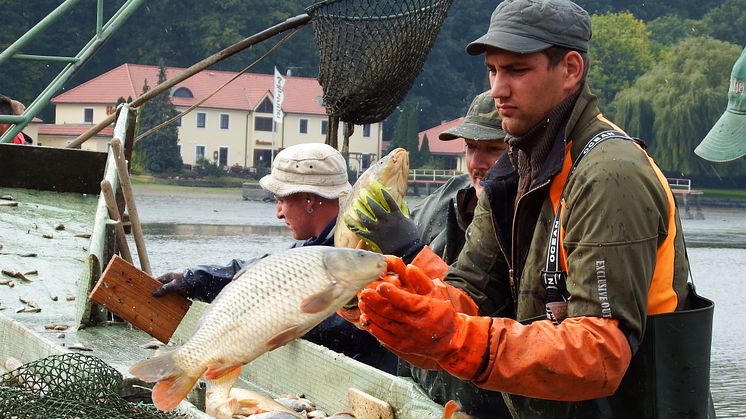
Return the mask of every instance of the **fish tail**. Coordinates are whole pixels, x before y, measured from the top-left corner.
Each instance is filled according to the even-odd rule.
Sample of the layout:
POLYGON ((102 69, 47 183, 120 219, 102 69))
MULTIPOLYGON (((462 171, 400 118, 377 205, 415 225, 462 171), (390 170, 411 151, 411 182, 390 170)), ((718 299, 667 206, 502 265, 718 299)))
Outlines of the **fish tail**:
POLYGON ((196 374, 190 374, 184 370, 173 361, 173 352, 138 362, 131 367, 129 371, 136 377, 146 382, 157 382, 152 391, 152 400, 157 408, 164 411, 169 411, 174 409, 186 396, 198 379, 202 372, 196 374))
POLYGON ((199 376, 178 375, 174 377, 160 381, 155 385, 151 396, 154 404, 158 409, 167 412, 173 410, 187 395, 197 381, 199 376))

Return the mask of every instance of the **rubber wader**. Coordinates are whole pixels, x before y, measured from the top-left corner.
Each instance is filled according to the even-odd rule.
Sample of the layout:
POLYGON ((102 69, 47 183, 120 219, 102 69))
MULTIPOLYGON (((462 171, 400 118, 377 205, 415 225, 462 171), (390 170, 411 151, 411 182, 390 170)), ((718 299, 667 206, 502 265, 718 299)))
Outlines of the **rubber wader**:
POLYGON ((632 405, 611 406, 612 412, 623 411, 640 418, 715 418, 715 413, 710 394, 710 359, 714 303, 696 294, 694 285, 689 282, 689 294, 684 311, 674 312, 648 316, 643 340, 620 386, 620 391, 609 399, 619 402, 635 400, 633 405, 640 410, 636 412, 630 411, 632 405), (628 394, 619 394, 624 389, 628 394))

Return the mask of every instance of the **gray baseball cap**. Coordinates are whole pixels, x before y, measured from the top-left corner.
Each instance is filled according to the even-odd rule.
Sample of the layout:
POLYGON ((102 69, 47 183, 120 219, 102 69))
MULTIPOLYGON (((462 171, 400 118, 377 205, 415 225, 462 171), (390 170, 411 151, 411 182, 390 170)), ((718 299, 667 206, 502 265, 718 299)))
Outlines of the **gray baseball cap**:
POLYGON ((501 140, 506 136, 506 132, 502 130, 500 117, 496 109, 494 100, 490 95, 490 91, 485 91, 474 98, 462 123, 439 134, 439 139, 443 141, 447 141, 459 138, 474 140, 501 140))
POLYGON ((467 53, 471 55, 478 55, 484 53, 487 47, 493 47, 517 53, 531 53, 541 51, 552 46, 563 47, 582 52, 588 52, 588 42, 592 36, 590 15, 584 9, 571 1, 567 0, 503 0, 492 13, 489 27, 487 33, 469 44, 466 49, 467 53))

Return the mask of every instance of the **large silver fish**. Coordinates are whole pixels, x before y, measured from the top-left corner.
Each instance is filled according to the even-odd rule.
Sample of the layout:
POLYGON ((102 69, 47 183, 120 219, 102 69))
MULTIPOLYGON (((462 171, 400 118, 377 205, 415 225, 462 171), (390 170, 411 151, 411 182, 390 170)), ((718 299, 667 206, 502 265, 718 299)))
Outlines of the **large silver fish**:
POLYGON ((268 256, 238 275, 234 281, 224 288, 202 317, 199 328, 185 344, 175 351, 136 363, 129 369, 133 375, 147 382, 157 382, 152 391, 153 402, 159 410, 169 411, 176 407, 204 372, 205 379, 213 380, 232 375, 246 363, 303 335, 354 297, 358 291, 381 275, 386 267, 385 256, 363 250, 345 249, 321 246, 310 246, 290 250, 268 256))
POLYGON ((381 193, 381 188, 385 188, 398 204, 403 213, 408 214, 408 209, 404 199, 406 195, 408 186, 409 160, 408 152, 402 148, 396 148, 367 169, 356 181, 349 195, 340 198, 341 205, 335 229, 334 242, 336 247, 349 248, 369 248, 374 251, 381 251, 376 245, 371 243, 361 244, 361 238, 347 227, 347 223, 359 224, 358 210, 369 214, 368 204, 366 200, 368 196, 377 197, 376 202, 385 202, 381 193))

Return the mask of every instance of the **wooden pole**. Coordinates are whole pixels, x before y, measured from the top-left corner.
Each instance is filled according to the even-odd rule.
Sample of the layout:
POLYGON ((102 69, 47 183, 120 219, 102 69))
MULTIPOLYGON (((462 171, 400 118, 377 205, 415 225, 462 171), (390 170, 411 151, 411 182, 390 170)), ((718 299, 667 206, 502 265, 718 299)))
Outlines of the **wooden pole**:
MULTIPOLYGON (((218 52, 191 66, 175 77, 157 85, 152 89, 133 100, 130 104, 131 107, 137 107, 170 88, 209 67, 245 49, 285 31, 299 27, 308 23, 312 18, 307 14, 302 14, 288 19, 277 25, 273 26, 240 41, 218 52)), ((89 139, 104 128, 113 123, 116 118, 116 114, 113 114, 108 117, 82 134, 68 145, 67 148, 79 148, 81 144, 89 139)))
POLYGON ((115 227, 118 246, 121 254, 124 259, 130 263, 133 263, 132 258, 126 238, 124 228, 122 224, 121 217, 116 201, 111 183, 107 179, 101 181, 101 193, 103 194, 107 207, 109 215, 109 218, 116 222, 115 227))
POLYGON ((126 162, 122 153, 122 146, 120 138, 113 138, 111 144, 117 167, 123 194, 129 215, 138 255, 142 270, 151 275, 152 273, 144 242, 143 234, 136 207, 126 162))

